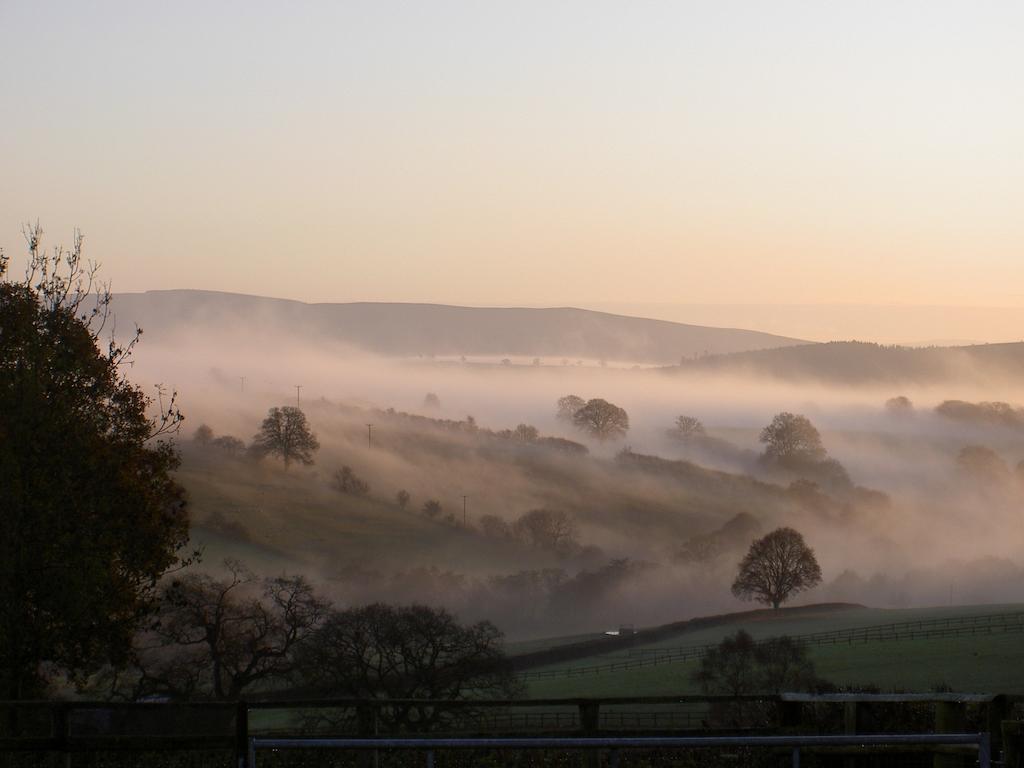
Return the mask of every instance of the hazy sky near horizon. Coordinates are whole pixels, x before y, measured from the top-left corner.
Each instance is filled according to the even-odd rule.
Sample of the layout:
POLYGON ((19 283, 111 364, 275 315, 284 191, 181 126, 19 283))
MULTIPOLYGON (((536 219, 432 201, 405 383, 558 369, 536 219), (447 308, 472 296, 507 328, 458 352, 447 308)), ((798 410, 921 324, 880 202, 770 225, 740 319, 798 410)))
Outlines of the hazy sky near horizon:
MULTIPOLYGON (((523 305, 914 305, 1024 308, 1024 3, 1015 1, 755 2, 450 2, 62 2, 0 0, 0 105, 0 245, 13 257, 21 254, 20 223, 39 217, 53 242, 68 242, 76 225, 117 291, 192 287, 320 301, 380 300, 523 305)), ((974 326, 934 330, 944 337, 979 338, 974 326)))

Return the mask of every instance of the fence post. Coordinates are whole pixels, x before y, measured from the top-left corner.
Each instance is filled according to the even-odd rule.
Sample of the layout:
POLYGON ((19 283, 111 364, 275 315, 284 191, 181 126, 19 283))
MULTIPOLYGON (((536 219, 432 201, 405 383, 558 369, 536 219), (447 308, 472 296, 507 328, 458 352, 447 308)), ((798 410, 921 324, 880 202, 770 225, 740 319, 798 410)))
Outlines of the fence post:
POLYGON ((1024 768, 1024 721, 1002 721, 1001 729, 1003 756, 1003 763, 1006 768, 1024 768))
MULTIPOLYGON (((936 702, 935 713, 935 733, 953 733, 962 732, 966 727, 966 706, 963 702, 951 701, 936 702)), ((964 757, 953 754, 939 754, 933 756, 933 768, 962 768, 965 764, 964 757)))
MULTIPOLYGON (((579 714, 581 730, 584 737, 595 737, 599 734, 600 718, 600 702, 592 700, 579 701, 579 714)), ((586 750, 584 765, 588 768, 599 768, 600 762, 600 751, 596 750, 586 750)))
MULTIPOLYGON (((855 701, 846 701, 844 704, 844 734, 853 735, 857 733, 859 729, 859 702, 855 701)), ((846 757, 843 762, 844 768, 854 768, 857 764, 857 758, 851 755, 846 757)))
POLYGON ((986 707, 986 729, 990 735, 992 754, 998 756, 1002 747, 1002 722, 1007 716, 1009 709, 1006 695, 1000 694, 993 697, 986 707))
POLYGON ((236 702, 235 727, 235 745, 236 763, 239 768, 254 768, 248 764, 249 760, 249 730, 248 719, 249 713, 247 704, 243 701, 236 702))
POLYGON ((54 737, 59 742, 59 751, 61 755, 61 763, 66 768, 70 768, 71 764, 70 741, 70 705, 66 703, 58 703, 52 711, 54 737))

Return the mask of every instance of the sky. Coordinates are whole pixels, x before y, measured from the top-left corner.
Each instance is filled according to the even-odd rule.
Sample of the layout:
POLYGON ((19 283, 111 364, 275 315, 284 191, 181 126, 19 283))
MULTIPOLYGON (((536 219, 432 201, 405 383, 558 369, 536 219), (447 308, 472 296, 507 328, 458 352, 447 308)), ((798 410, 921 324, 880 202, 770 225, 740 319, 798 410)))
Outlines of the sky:
POLYGON ((840 2, 791 0, 464 2, 65 2, 0 0, 0 245, 14 258, 22 252, 21 224, 39 219, 52 243, 70 242, 76 226, 116 291, 203 288, 315 301, 418 301, 477 305, 590 306, 699 322, 704 316, 805 337, 870 335, 888 341, 1019 339, 1014 319, 1024 321, 1024 5, 1016 0, 840 2))

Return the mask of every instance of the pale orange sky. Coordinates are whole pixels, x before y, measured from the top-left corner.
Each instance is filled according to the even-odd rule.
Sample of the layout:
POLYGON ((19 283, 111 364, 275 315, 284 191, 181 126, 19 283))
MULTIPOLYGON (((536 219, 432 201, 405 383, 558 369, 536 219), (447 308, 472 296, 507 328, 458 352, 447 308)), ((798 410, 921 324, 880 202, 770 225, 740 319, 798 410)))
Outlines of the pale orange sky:
MULTIPOLYGON (((76 225, 117 290, 194 287, 321 301, 384 300, 473 304, 679 307, 683 305, 948 305, 992 310, 982 322, 965 309, 963 326, 935 327, 934 338, 997 339, 1019 335, 1008 324, 1024 304, 1024 4, 1017 2, 695 2, 353 3, 66 3, 0 0, 0 100, 4 114, 0 140, 0 243, 11 256, 21 254, 20 223, 39 217, 53 241, 69 241, 76 225)), ((933 324, 915 321, 884 339, 914 341, 933 324)), ((779 332, 814 329, 806 318, 779 332)))

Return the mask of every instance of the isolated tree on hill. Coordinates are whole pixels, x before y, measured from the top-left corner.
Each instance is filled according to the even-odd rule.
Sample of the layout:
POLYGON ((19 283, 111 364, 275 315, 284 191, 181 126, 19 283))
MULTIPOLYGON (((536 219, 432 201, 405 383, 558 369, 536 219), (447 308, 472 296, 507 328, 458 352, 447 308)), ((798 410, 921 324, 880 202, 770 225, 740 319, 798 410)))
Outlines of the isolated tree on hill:
POLYGON ((577 547, 576 537, 577 529, 574 519, 565 512, 545 509, 537 509, 528 512, 515 521, 511 528, 515 535, 531 545, 558 551, 566 551, 577 547))
POLYGON ((576 427, 590 434, 601 441, 623 437, 629 429, 629 420, 628 415, 624 409, 602 399, 591 399, 573 415, 573 422, 576 427))
POLYGON ((285 406, 271 408, 263 422, 259 431, 254 438, 251 448, 257 455, 274 455, 283 459, 286 470, 294 460, 306 465, 314 464, 313 454, 320 446, 314 433, 310 430, 305 414, 297 407, 285 406))
POLYGON ((801 534, 792 528, 782 527, 753 542, 748 552, 739 565, 739 572, 732 586, 732 594, 741 599, 758 601, 777 609, 781 603, 800 592, 813 587, 821 582, 822 575, 813 551, 805 542, 801 534))
POLYGON ((440 409, 441 405, 439 397, 434 393, 430 392, 425 395, 423 404, 424 408, 434 410, 440 409))
POLYGON ((706 436, 705 428, 700 420, 692 416, 680 415, 676 419, 670 434, 677 439, 685 441, 706 436))
POLYGON ((579 396, 570 394, 558 399, 557 404, 557 417, 558 419, 572 423, 575 413, 586 405, 586 401, 579 396))
POLYGON ((818 431, 806 417, 787 412, 783 412, 776 415, 770 424, 763 429, 760 435, 760 442, 765 444, 765 457, 777 461, 781 464, 790 466, 795 465, 820 462, 826 458, 827 454, 818 431))
POLYGON ((170 569, 180 567, 189 532, 183 490, 171 477, 179 461, 173 446, 160 438, 182 421, 171 396, 169 403, 154 402, 126 378, 124 370, 141 331, 137 331, 126 344, 100 342, 111 296, 103 285, 94 292, 96 271, 83 261, 81 236, 76 234, 73 249, 45 252, 40 243, 42 232, 38 225, 25 230, 29 248, 28 270, 23 282, 8 278, 6 257, 0 251, 0 697, 7 699, 40 698, 51 675, 65 674, 76 681, 105 664, 121 665, 127 660, 138 625, 154 609, 157 581, 170 569), (153 420, 146 413, 155 406, 161 410, 153 420))

